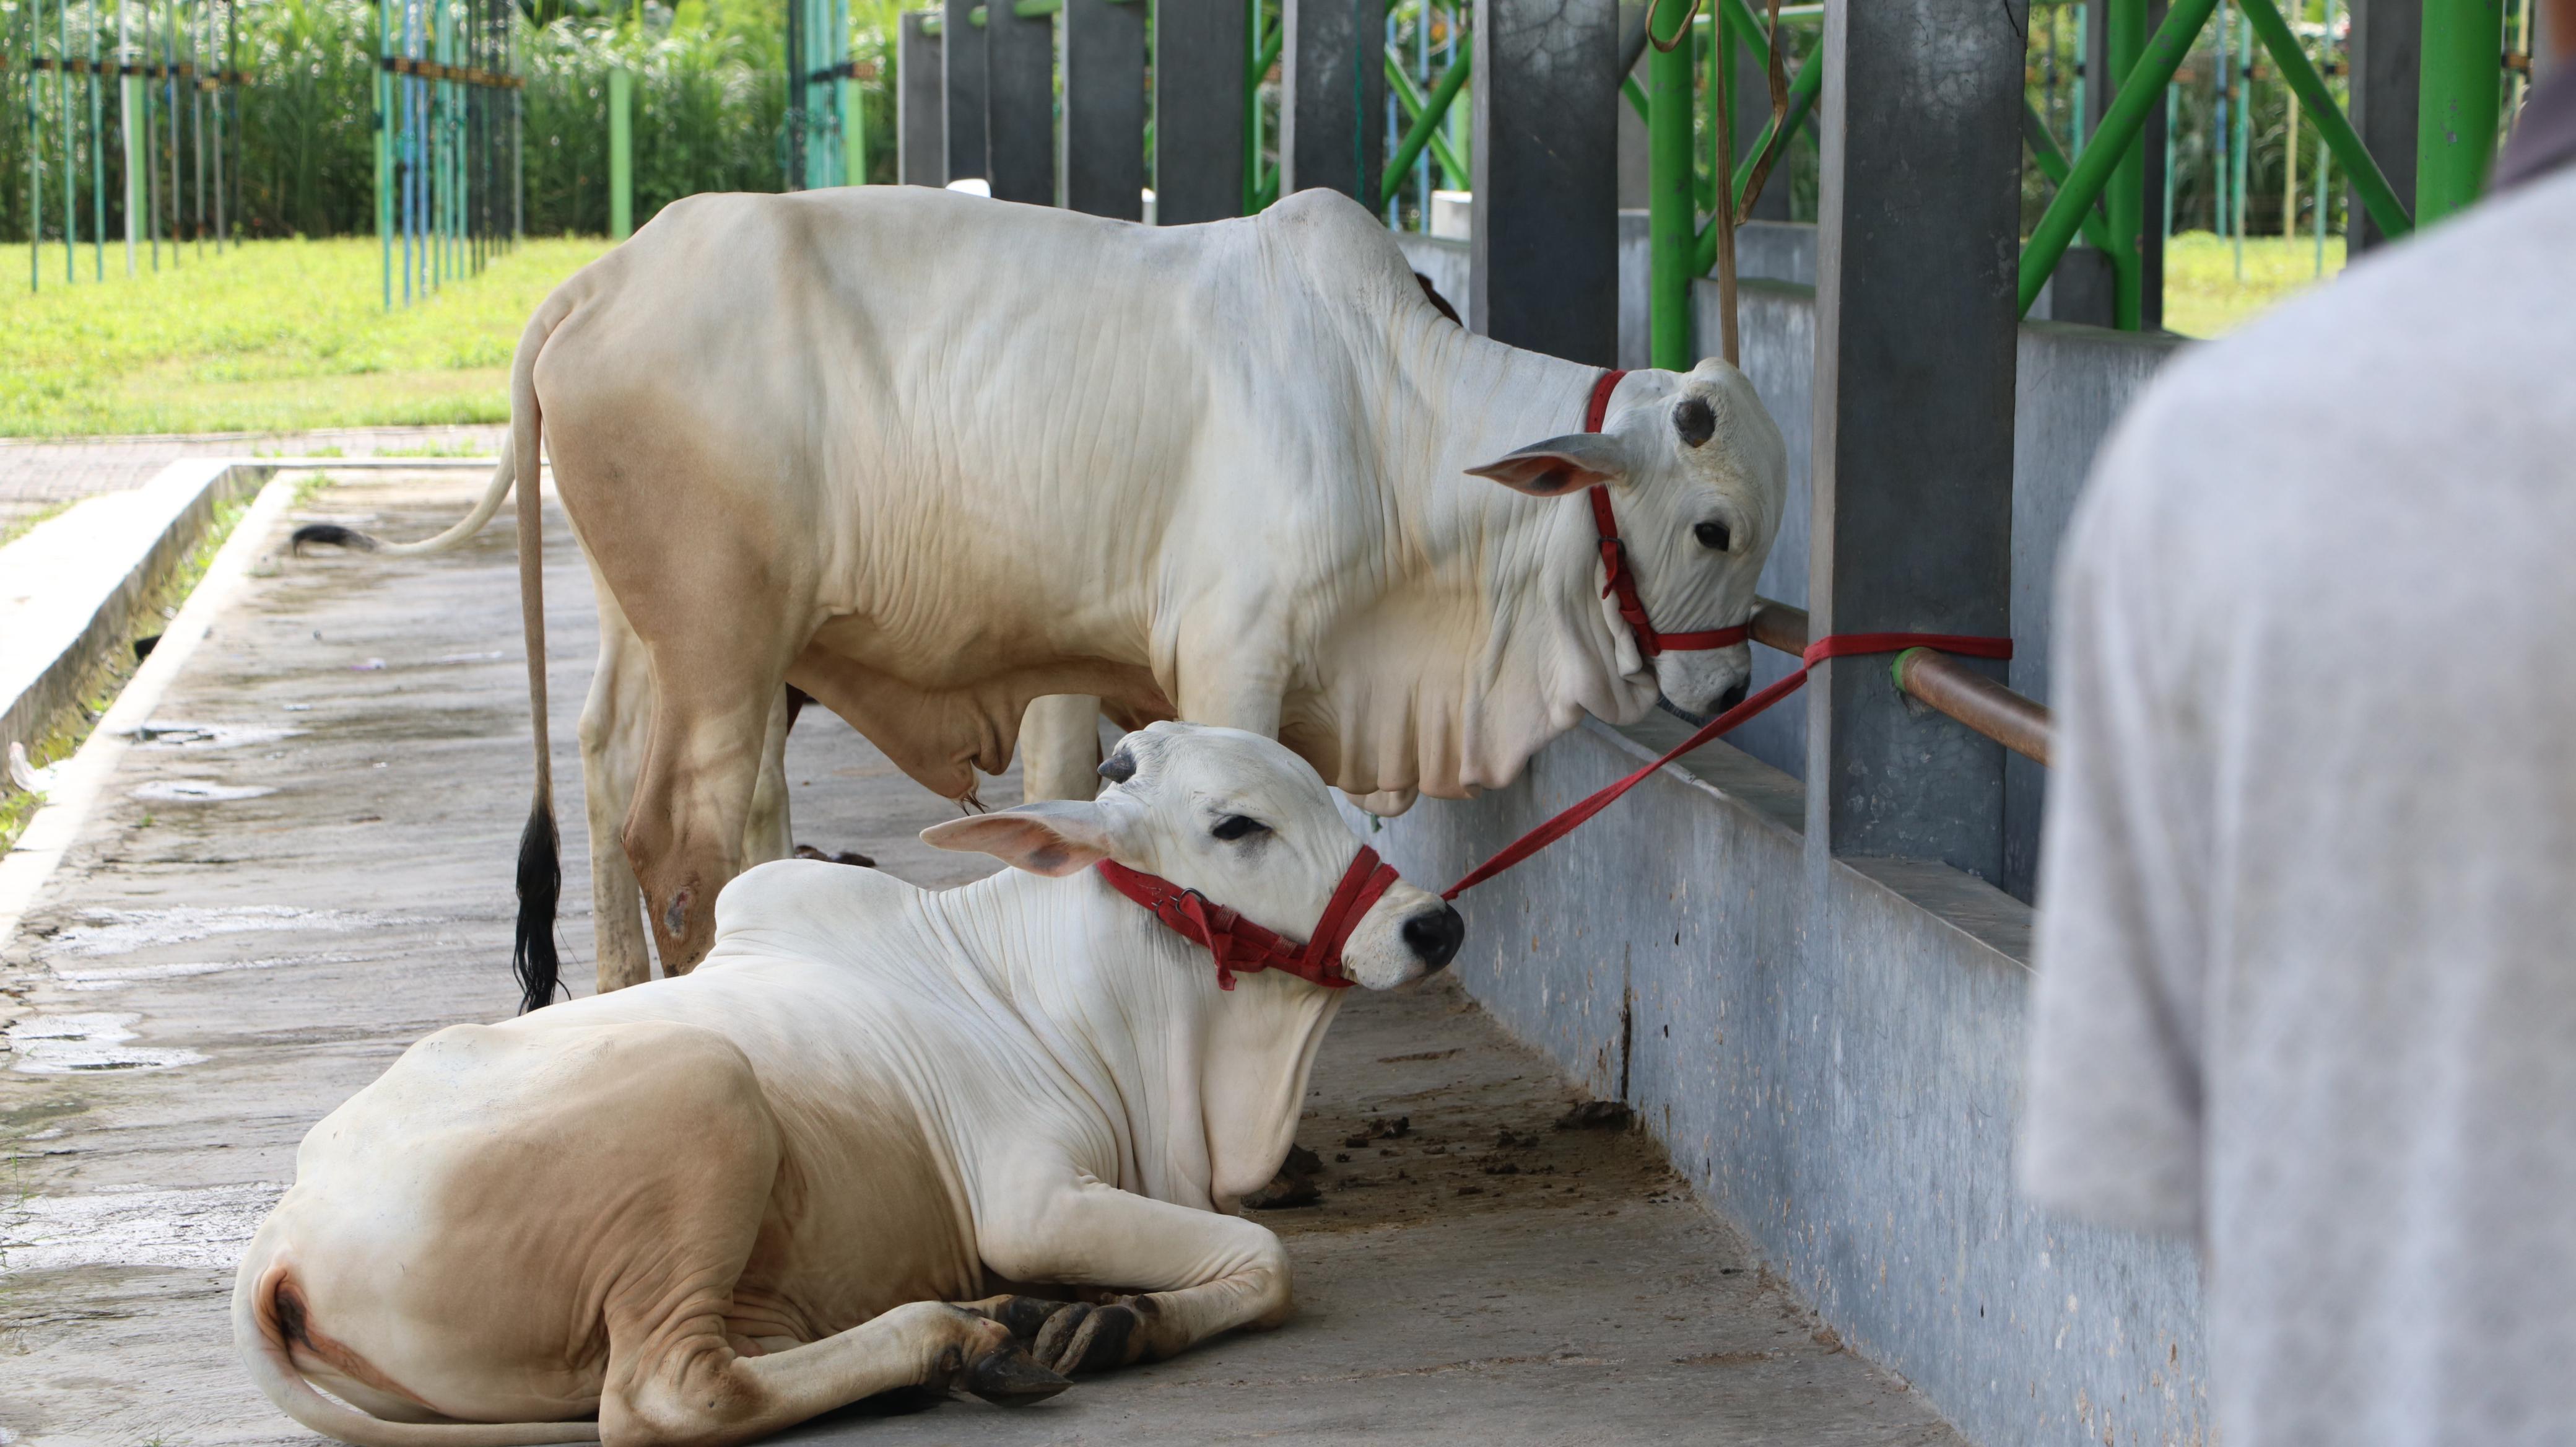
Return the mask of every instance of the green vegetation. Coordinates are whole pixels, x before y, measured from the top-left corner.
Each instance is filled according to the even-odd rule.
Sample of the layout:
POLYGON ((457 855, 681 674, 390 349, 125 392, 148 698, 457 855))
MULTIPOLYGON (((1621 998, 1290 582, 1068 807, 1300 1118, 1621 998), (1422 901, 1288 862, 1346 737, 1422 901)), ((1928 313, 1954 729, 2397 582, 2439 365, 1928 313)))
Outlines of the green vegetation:
MULTIPOLYGON (((616 65, 635 71, 635 221, 640 225, 671 199, 703 191, 782 190, 785 10, 780 0, 523 0, 518 19, 524 90, 525 229, 529 235, 599 234, 608 229, 607 74, 616 65)), ((376 0, 264 0, 236 11, 239 67, 256 81, 240 91, 238 234, 255 238, 372 234, 374 228, 374 115, 378 17, 376 0)), ((851 56, 881 77, 858 88, 871 143, 871 180, 894 179, 892 52, 899 0, 853 0, 851 56)), ((25 241, 28 219, 29 112, 22 71, 0 68, 0 240, 25 241)), ((47 235, 60 236, 59 119, 52 80, 46 76, 35 92, 37 130, 45 139, 47 235)), ((111 50, 118 8, 75 8, 69 19, 73 53, 88 48, 82 25, 94 20, 111 50)), ((0 0, 0 50, 21 48, 31 0, 0 0)), ((109 236, 122 234, 122 184, 112 173, 106 186, 109 236)), ((106 101, 107 128, 115 131, 116 102, 106 101)), ((85 198, 80 222, 85 237, 92 226, 85 198)), ((113 174, 120 142, 107 138, 113 174)))
POLYGON ((2166 254, 2165 325, 2169 330, 2191 337, 2212 338, 2251 320, 2274 305, 2334 278, 2345 265, 2345 246, 2341 237, 2327 236, 2322 279, 2317 273, 2315 248, 2312 239, 2246 238, 2242 282, 2236 278, 2234 242, 2208 232, 2185 232, 2170 238, 2166 254))
POLYGON ((607 249, 598 239, 533 240, 495 259, 482 276, 451 283, 424 302, 387 313, 380 305, 378 246, 371 238, 350 240, 254 242, 154 272, 35 294, 0 287, 0 335, 9 336, 10 366, 0 370, 0 436, 295 430, 329 426, 506 421, 508 364, 529 315, 554 286, 607 249))

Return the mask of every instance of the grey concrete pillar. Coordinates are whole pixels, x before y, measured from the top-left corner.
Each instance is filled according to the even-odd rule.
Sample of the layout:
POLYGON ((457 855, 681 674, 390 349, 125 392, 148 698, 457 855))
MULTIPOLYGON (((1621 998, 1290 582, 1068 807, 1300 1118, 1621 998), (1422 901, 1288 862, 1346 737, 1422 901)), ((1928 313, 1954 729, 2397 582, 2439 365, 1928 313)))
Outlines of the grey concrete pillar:
POLYGON ((1063 139, 1065 204, 1074 211, 1135 221, 1141 221, 1144 166, 1146 7, 1131 0, 1065 0, 1063 11, 1063 139))
MULTIPOLYGON (((1622 94, 1616 110, 1618 129, 1619 207, 1624 210, 1646 210, 1650 180, 1650 142, 1644 120, 1622 94)), ((1622 37, 1626 37, 1642 24, 1645 0, 1618 0, 1622 37)), ((1646 63, 1641 55, 1629 73, 1641 90, 1649 84, 1646 63)))
MULTIPOLYGON (((2144 208, 2142 212, 2140 306, 2140 330, 2150 332, 2162 329, 2165 276, 2164 198, 2169 183, 2166 170, 2167 110, 2161 103, 2151 109, 2141 135, 2144 208)), ((2168 0, 2149 0, 2146 22, 2150 36, 2163 24, 2168 10, 2168 0)))
POLYGON ((1474 11, 1473 224, 1467 323, 1471 329, 1519 347, 1606 367, 1616 364, 1618 300, 1618 64, 1618 9, 1606 0, 1476 0, 1474 11))
POLYGON ((899 184, 943 186, 947 179, 944 138, 942 38, 926 31, 927 14, 910 10, 902 14, 897 42, 897 167, 899 184))
POLYGON ((1384 0, 1284 0, 1284 41, 1279 149, 1282 160, 1281 194, 1320 187, 1348 194, 1373 213, 1378 212, 1377 189, 1385 152, 1384 0))
MULTIPOLYGON (((2008 632, 2025 0, 1874 0, 1826 7, 1820 214, 1812 459, 1810 602, 1814 636, 1900 630, 2000 636, 2008 632)), ((1999 747, 1908 701, 1890 685, 1888 657, 1862 656, 1821 664, 1808 690, 1807 841, 1813 860, 1832 854, 1938 860, 1996 882, 2002 878, 2003 757, 1999 747)))
POLYGON ((987 152, 986 127, 987 74, 982 32, 972 22, 973 0, 944 0, 940 51, 943 94, 943 145, 946 181, 985 177, 987 152))
POLYGON ((1155 173, 1157 225, 1189 224, 1236 216, 1243 208, 1246 110, 1245 77, 1251 59, 1247 5, 1203 3, 1166 3, 1155 6, 1155 173))
POLYGON ((988 6, 984 37, 987 87, 987 175, 993 198, 1042 205, 1056 205, 1054 101, 1054 16, 1019 17, 1008 0, 996 0, 988 6))
MULTIPOLYGON (((2413 210, 2416 181, 2422 9, 2422 0, 2351 0, 2349 45, 2351 66, 2348 117, 2398 197, 2413 210)), ((2385 240, 2358 196, 2347 189, 2348 232, 2354 253, 2385 240)))

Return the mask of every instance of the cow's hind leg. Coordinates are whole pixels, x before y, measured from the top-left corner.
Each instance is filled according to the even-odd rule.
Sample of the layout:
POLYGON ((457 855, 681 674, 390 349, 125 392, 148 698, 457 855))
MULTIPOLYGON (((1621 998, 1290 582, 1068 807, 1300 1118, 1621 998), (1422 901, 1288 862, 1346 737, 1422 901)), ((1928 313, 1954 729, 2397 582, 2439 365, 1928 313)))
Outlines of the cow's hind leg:
POLYGON ((752 1440, 863 1398, 904 1387, 962 1390, 1000 1405, 1021 1405, 1053 1396, 1069 1383, 1036 1365, 1008 1330, 978 1314, 942 1303, 918 1302, 895 1308, 849 1330, 814 1343, 756 1357, 735 1354, 712 1322, 701 1332, 676 1340, 654 1342, 652 1359, 620 1371, 614 1363, 601 1405, 601 1438, 606 1447, 719 1447, 752 1440))
POLYGON ((579 727, 594 906, 593 921, 598 990, 602 993, 649 980, 651 972, 639 884, 621 841, 636 776, 644 757, 652 709, 652 691, 648 659, 604 583, 595 581, 600 613, 600 658, 579 727))

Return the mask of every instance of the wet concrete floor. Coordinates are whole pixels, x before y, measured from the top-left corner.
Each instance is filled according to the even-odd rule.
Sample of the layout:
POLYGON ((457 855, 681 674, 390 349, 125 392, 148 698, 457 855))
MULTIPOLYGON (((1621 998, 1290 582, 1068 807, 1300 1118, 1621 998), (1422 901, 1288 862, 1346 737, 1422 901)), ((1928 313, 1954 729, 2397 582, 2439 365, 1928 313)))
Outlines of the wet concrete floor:
MULTIPOLYGON (((529 751, 508 514, 463 551, 435 558, 275 557, 190 661, 0 968, 0 1447, 193 1447, 315 1441, 256 1394, 233 1356, 226 1307, 238 1249, 292 1174, 294 1145, 311 1124, 429 1030, 508 1013, 512 855, 525 809, 529 751)), ((1952 1444, 1960 1441, 1904 1383, 1844 1351, 1633 1131, 1556 1129, 1575 1099, 1547 1062, 1512 1042, 1453 987, 1353 1000, 1323 1047, 1300 1140, 1324 1159, 1321 1201, 1261 1216, 1289 1242, 1301 1314, 1278 1333, 1220 1339, 1173 1362, 1086 1380, 1052 1402, 1012 1413, 964 1401, 901 1417, 846 1410, 778 1439, 803 1443, 1315 1442, 1952 1444)), ((980 876, 991 861, 929 850, 913 833, 953 814, 835 720, 810 714, 790 744, 798 840, 870 854, 897 876, 936 888, 980 876)), ((578 977, 590 960, 574 726, 594 651, 587 576, 559 514, 546 535, 551 697, 568 869, 564 935, 578 977)), ((403 538, 428 534, 462 511, 481 479, 450 474, 368 476, 323 493, 306 509, 403 538)), ((986 786, 988 804, 1016 801, 1015 778, 986 786)))

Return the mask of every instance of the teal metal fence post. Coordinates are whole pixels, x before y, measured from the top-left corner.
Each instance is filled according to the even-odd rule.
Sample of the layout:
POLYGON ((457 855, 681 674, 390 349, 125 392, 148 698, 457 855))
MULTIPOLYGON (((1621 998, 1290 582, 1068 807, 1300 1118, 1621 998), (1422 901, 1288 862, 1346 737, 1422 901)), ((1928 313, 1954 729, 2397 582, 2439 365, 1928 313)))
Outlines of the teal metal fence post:
POLYGON ((609 230, 612 241, 631 237, 633 226, 633 201, 631 103, 632 80, 630 71, 622 63, 609 72, 610 185, 609 206, 609 230))

